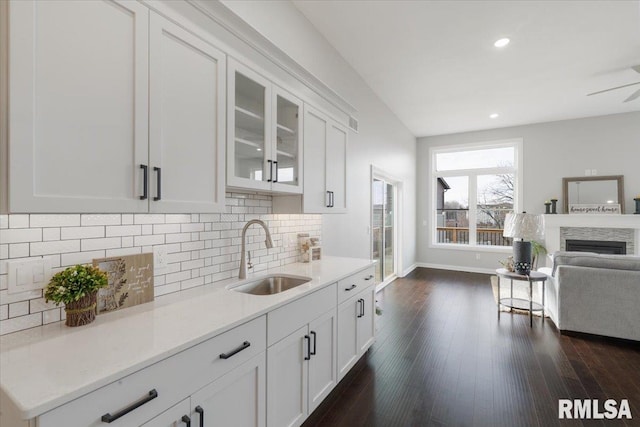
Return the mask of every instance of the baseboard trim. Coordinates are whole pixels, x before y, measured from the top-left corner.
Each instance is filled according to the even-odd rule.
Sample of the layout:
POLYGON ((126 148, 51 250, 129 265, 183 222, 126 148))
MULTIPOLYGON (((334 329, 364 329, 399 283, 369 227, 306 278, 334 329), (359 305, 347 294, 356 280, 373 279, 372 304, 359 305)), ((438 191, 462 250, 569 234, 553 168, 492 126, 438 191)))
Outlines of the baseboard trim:
POLYGON ((401 277, 404 277, 409 274, 419 266, 415 263, 413 264, 403 271, 403 273, 401 277))
POLYGON ((495 270, 493 269, 479 268, 463 266, 452 265, 448 265, 429 263, 416 263, 416 267, 428 268, 457 271, 474 273, 491 274, 495 274, 495 270))

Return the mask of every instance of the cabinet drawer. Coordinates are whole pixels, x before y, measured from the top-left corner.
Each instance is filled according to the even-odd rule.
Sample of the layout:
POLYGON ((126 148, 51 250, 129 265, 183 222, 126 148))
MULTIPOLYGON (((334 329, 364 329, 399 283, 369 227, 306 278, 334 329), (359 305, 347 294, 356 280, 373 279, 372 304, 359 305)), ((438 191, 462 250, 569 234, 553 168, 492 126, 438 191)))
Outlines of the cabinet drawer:
POLYGON ((336 306, 336 283, 333 284, 268 313, 268 329, 267 336, 269 347, 292 333, 298 329, 336 306))
POLYGON ((344 279, 340 280, 338 283, 338 303, 341 303, 358 293, 367 287, 374 284, 374 265, 367 268, 344 279))
POLYGON ((188 396, 192 393, 266 348, 266 317, 262 316, 134 373, 39 416, 38 427, 78 426, 83 427, 103 427, 108 424, 101 420, 103 415, 111 414, 113 417, 138 403, 146 402, 110 423, 110 426, 138 426, 149 420, 188 396), (246 340, 250 345, 226 359, 219 358, 222 353, 229 354, 241 347, 246 340), (153 398, 153 390, 158 395, 153 398))

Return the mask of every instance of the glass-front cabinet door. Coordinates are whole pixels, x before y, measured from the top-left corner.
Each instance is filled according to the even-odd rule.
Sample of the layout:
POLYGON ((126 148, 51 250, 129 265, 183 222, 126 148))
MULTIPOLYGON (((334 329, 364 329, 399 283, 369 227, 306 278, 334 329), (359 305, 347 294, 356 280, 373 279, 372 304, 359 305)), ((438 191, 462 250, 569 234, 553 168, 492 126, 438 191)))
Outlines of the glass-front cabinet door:
POLYGON ((302 193, 301 155, 302 145, 301 133, 302 125, 302 102, 297 98, 239 62, 229 58, 228 83, 228 99, 227 126, 229 134, 227 149, 227 185, 233 187, 269 191, 292 193, 302 193))
POLYGON ((268 163, 270 139, 271 85, 269 81, 245 66, 230 58, 228 74, 228 106, 227 115, 229 136, 228 140, 227 177, 227 184, 236 187, 269 190, 270 186, 269 178, 270 170, 268 163))
POLYGON ((277 86, 273 86, 273 107, 275 122, 273 130, 273 140, 270 158, 272 159, 274 172, 272 189, 276 191, 302 193, 302 186, 301 163, 302 159, 301 150, 302 146, 301 141, 302 116, 301 111, 302 105, 301 101, 277 86))

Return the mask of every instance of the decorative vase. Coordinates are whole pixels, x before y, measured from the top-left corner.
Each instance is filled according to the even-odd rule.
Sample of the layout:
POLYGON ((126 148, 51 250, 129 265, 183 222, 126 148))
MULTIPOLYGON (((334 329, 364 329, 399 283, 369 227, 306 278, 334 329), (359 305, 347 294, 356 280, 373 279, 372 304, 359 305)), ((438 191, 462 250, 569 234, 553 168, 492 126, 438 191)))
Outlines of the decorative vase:
POLYGON ((97 291, 80 298, 80 300, 65 304, 66 320, 65 325, 73 327, 89 324, 95 320, 97 301, 97 291))
POLYGON ((558 199, 551 199, 551 214, 557 214, 557 205, 558 199))
POLYGON ((634 214, 640 214, 640 197, 636 198, 634 198, 635 204, 635 210, 634 214))
POLYGON ((545 207, 545 214, 551 214, 551 204, 550 202, 546 202, 544 203, 545 207))

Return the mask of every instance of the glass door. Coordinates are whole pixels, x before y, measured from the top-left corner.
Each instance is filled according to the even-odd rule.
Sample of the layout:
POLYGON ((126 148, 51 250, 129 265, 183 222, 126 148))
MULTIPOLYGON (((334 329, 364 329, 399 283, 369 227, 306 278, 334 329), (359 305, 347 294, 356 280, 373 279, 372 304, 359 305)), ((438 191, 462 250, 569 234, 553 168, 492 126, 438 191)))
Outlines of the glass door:
POLYGON ((372 231, 373 235, 372 258, 377 261, 375 277, 376 283, 381 283, 395 275, 395 221, 396 189, 394 184, 386 181, 384 179, 374 177, 372 185, 372 231))
POLYGON ((301 110, 302 102, 278 87, 273 87, 274 102, 273 109, 275 116, 275 127, 270 157, 273 161, 274 176, 272 189, 280 191, 293 192, 302 192, 302 186, 299 177, 301 166, 300 148, 301 144, 300 134, 301 130, 301 110))

